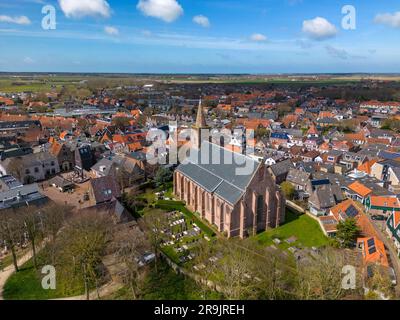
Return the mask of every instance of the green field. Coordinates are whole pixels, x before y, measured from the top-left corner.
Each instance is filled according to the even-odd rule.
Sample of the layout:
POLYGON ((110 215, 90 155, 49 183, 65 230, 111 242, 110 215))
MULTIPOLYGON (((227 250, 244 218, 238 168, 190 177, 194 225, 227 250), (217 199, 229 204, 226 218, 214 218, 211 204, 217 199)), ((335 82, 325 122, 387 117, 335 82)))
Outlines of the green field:
POLYGON ((272 239, 278 238, 283 242, 278 246, 286 250, 289 246, 304 247, 320 247, 329 244, 329 239, 323 234, 317 221, 306 215, 298 215, 288 210, 286 211, 286 223, 279 227, 259 234, 255 238, 260 244, 268 246, 274 244, 272 239), (292 236, 296 237, 297 241, 290 245, 284 241, 292 236))

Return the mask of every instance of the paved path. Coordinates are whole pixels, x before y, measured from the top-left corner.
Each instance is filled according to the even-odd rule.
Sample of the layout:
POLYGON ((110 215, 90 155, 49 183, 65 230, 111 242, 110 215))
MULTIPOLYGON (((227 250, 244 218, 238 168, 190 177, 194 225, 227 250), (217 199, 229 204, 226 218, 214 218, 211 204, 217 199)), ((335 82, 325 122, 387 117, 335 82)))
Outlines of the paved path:
MULTIPOLYGON (((98 300, 111 294, 122 288, 124 286, 120 283, 112 282, 110 282, 99 288, 99 292, 97 292, 97 290, 90 292, 89 296, 89 300, 98 300)), ((75 297, 70 297, 55 299, 53 300, 87 300, 87 298, 85 294, 84 295, 74 296, 75 297)))
MULTIPOLYGON (((10 276, 14 273, 15 273, 14 265, 12 262, 12 264, 8 266, 3 270, 5 271, 0 272, 0 300, 3 300, 3 289, 6 282, 10 276)), ((20 258, 18 260, 18 264, 19 268, 21 266, 30 259, 32 258, 32 252, 30 249, 30 251, 20 258)))

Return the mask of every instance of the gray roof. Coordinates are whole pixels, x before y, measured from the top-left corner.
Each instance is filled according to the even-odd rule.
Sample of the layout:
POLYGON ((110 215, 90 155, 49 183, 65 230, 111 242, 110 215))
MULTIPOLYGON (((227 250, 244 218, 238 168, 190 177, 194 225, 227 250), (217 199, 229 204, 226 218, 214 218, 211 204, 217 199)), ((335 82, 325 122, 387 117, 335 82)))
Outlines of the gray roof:
POLYGON ((260 163, 249 157, 236 153, 230 151, 215 144, 203 141, 200 152, 195 148, 190 149, 190 154, 187 159, 187 163, 179 165, 177 170, 184 175, 209 192, 214 193, 229 203, 233 205, 240 200, 252 178, 260 165, 260 163), (208 160, 205 156, 208 153, 210 155, 208 160), (239 173, 242 168, 244 174, 239 173), (219 156, 220 161, 217 161, 219 156), (246 167, 250 170, 245 170, 246 167))
POLYGON ((24 185, 17 188, 11 189, 0 193, 0 209, 3 209, 22 205, 26 205, 33 202, 46 201, 47 197, 43 195, 39 192, 38 186, 35 182, 35 184, 24 185))
POLYGON ((290 169, 288 174, 287 177, 287 181, 298 185, 305 185, 309 182, 311 174, 307 172, 302 171, 295 169, 290 169))
POLYGON ((275 164, 270 167, 270 168, 272 172, 276 177, 281 175, 284 174, 288 173, 291 168, 295 168, 291 160, 289 159, 282 161, 275 164))

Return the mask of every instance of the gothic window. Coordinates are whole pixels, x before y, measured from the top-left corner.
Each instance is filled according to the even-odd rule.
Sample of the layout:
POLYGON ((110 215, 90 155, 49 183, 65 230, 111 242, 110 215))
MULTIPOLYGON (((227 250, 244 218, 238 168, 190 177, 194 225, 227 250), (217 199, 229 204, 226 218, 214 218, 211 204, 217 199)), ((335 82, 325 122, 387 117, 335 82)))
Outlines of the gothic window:
POLYGON ((262 195, 258 195, 260 196, 257 196, 257 205, 256 209, 257 215, 257 223, 261 221, 263 212, 264 210, 264 197, 262 195))

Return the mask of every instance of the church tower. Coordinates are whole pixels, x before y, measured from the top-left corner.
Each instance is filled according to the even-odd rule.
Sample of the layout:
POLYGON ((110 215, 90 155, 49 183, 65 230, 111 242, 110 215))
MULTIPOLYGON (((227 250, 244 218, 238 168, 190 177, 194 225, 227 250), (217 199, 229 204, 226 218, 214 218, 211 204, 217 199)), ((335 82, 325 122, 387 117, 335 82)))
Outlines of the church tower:
POLYGON ((209 130, 209 127, 207 126, 205 117, 203 111, 202 104, 202 100, 200 97, 199 105, 197 113, 196 121, 195 125, 192 126, 193 134, 194 134, 193 141, 193 146, 199 149, 200 149, 202 143, 202 139, 201 134, 202 130, 209 130))

